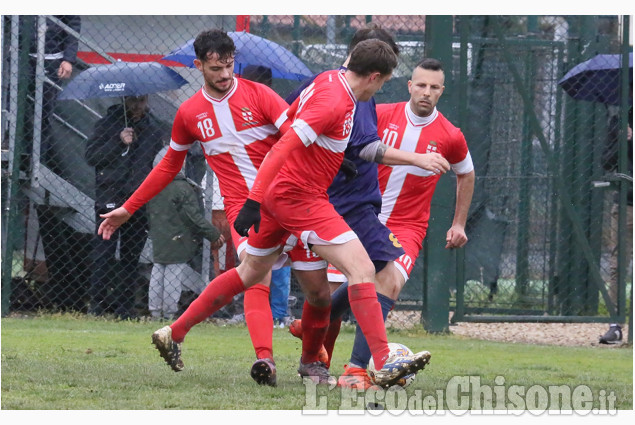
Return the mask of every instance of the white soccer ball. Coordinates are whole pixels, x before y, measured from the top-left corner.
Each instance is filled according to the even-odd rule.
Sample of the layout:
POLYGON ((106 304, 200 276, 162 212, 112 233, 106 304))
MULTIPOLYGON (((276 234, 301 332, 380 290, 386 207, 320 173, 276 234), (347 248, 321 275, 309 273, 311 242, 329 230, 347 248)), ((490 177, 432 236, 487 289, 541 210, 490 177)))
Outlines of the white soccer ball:
MULTIPOLYGON (((406 346, 400 343, 389 342, 388 346, 390 350, 390 357, 394 354, 401 356, 408 356, 413 355, 413 352, 406 346)), ((415 379, 415 375, 416 374, 412 373, 403 377, 395 384, 405 388, 411 384, 415 379)), ((368 373, 372 381, 374 382, 376 370, 372 356, 368 365, 368 373)))

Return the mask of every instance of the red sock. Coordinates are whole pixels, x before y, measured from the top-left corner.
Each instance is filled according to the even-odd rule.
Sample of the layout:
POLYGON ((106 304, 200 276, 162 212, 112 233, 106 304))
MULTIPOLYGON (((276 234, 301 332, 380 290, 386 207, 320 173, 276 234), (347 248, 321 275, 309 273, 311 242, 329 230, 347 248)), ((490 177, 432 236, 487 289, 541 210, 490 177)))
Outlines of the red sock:
POLYGON ((312 306, 305 300, 302 313, 302 328, 303 332, 302 337, 302 363, 312 363, 318 361, 318 354, 320 349, 324 342, 324 338, 326 334, 329 323, 330 309, 330 305, 323 307, 312 306))
POLYGON ((267 358, 273 358, 272 343, 273 319, 269 300, 270 288, 261 284, 257 284, 245 290, 244 301, 244 308, 246 324, 258 359, 267 358))
POLYGON ((234 296, 245 290, 244 285, 236 269, 232 269, 214 278, 201 294, 195 299, 181 316, 170 326, 172 330, 172 339, 176 342, 182 342, 189 331, 193 326, 201 322, 228 303, 232 301, 234 296))
POLYGON ((375 285, 372 283, 359 283, 361 284, 349 285, 348 290, 351 309, 365 337, 373 357, 374 362, 376 369, 381 369, 388 357, 389 351, 381 307, 377 299, 375 285))
POLYGON ((333 321, 331 321, 327 330, 326 335, 324 341, 324 346, 328 354, 329 360, 327 367, 331 368, 330 367, 335 342, 339 334, 342 321, 341 317, 333 321))

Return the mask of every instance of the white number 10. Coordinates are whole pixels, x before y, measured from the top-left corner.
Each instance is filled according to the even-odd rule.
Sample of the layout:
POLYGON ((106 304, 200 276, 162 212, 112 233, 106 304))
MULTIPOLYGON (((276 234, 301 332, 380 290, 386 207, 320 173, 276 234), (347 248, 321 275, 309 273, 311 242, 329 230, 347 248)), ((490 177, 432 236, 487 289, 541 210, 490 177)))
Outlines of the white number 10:
POLYGON ((390 147, 394 147, 395 146, 398 135, 397 131, 386 129, 385 128, 383 132, 382 143, 390 147))

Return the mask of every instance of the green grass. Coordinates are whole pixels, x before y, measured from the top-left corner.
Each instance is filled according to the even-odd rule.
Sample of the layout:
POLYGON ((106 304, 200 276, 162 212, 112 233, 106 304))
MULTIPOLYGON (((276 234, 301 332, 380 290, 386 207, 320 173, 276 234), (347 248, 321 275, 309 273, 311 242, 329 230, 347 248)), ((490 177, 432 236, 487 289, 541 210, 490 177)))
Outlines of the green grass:
MULTIPOLYGON (((2 318, 1 410, 113 409, 246 410, 297 410, 306 405, 306 390, 296 373, 301 343, 285 330, 274 329, 274 348, 278 371, 278 388, 257 386, 248 375, 255 356, 245 326, 217 326, 211 323, 203 323, 193 328, 186 339, 182 353, 187 369, 177 374, 170 370, 150 343, 150 334, 162 325, 156 322, 118 322, 65 314, 20 318, 2 318)), ((533 386, 566 385, 572 388, 586 384, 596 395, 602 390, 616 395, 616 408, 633 409, 633 353, 631 347, 613 348, 574 348, 488 342, 467 339, 452 335, 428 335, 420 328, 406 331, 389 331, 388 340, 402 342, 414 350, 428 349, 433 355, 431 363, 408 389, 408 394, 419 399, 445 389, 453 376, 479 376, 481 386, 500 384, 503 376, 505 388, 514 385, 533 386)), ((334 354, 332 373, 339 375, 350 353, 354 332, 352 327, 344 326, 334 354)), ((342 394, 339 389, 320 387, 317 395, 327 396, 328 409, 340 409, 342 394)))

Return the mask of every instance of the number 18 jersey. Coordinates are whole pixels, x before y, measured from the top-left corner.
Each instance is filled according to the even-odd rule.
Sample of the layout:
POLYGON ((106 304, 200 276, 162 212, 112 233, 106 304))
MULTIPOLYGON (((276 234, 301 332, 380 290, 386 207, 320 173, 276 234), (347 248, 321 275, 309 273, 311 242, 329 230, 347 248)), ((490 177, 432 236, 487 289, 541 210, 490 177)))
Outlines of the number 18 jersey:
POLYGON ((270 148, 278 139, 278 129, 287 119, 286 111, 289 106, 283 99, 267 86, 247 80, 235 78, 233 86, 223 98, 217 99, 210 96, 202 89, 182 104, 177 111, 173 125, 170 146, 177 151, 188 150, 196 141, 200 142, 208 163, 218 178, 220 189, 229 218, 237 213, 244 202, 253 184, 257 171, 270 148))

